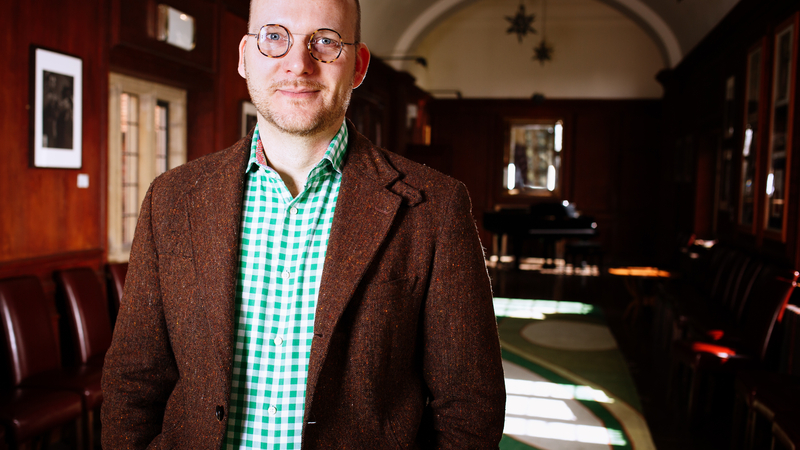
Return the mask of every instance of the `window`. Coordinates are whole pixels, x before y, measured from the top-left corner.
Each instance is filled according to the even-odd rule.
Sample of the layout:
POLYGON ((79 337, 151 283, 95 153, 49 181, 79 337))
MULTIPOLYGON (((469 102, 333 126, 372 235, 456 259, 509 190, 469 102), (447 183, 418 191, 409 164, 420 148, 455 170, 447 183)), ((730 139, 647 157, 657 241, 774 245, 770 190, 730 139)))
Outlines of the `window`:
POLYGON ((186 158, 186 91, 118 74, 111 73, 109 80, 109 116, 108 239, 109 245, 108 258, 110 262, 120 262, 128 259, 141 203, 152 180, 162 173, 185 162, 186 158))

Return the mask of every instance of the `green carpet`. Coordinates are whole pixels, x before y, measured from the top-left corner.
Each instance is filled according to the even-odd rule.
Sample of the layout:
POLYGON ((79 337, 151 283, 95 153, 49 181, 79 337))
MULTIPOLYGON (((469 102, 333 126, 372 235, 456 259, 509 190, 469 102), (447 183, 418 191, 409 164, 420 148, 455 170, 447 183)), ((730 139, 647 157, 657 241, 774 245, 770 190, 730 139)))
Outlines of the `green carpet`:
POLYGON ((574 450, 610 448, 617 449, 655 449, 641 410, 641 406, 633 381, 599 308, 580 303, 539 300, 495 298, 495 305, 506 373, 508 397, 505 434, 499 448, 505 450, 574 450))

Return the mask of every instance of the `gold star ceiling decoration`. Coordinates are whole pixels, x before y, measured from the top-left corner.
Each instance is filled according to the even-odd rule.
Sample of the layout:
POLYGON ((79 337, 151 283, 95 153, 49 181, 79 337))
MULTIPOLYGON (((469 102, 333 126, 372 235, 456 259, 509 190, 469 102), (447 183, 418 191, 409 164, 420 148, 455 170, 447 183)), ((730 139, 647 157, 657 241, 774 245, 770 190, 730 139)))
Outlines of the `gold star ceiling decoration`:
POLYGON ((511 24, 507 31, 508 34, 516 33, 518 37, 518 41, 521 43, 523 38, 529 33, 536 34, 536 30, 531 25, 535 18, 535 14, 527 15, 525 13, 525 8, 524 4, 520 3, 517 13, 514 17, 506 16, 506 18, 511 24))

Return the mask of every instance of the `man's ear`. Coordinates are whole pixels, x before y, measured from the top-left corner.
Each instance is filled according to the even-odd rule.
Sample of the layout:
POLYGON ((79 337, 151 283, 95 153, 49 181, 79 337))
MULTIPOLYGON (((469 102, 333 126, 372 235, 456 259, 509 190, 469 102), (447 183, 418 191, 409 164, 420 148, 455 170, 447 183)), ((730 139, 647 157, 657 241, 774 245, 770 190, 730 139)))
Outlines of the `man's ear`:
POLYGON ((367 45, 363 43, 359 43, 356 55, 356 65, 353 86, 354 89, 360 86, 366 75, 370 60, 370 53, 367 45))
POLYGON ((238 72, 242 78, 246 79, 245 62, 245 56, 244 54, 246 46, 248 35, 244 35, 240 42, 238 50, 239 50, 238 72))

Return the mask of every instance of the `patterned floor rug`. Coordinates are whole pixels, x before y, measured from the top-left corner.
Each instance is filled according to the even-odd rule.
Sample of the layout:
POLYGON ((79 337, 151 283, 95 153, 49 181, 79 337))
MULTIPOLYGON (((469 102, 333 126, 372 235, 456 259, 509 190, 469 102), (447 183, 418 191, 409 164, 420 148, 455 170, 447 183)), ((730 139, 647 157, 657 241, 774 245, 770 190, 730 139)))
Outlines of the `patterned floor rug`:
POLYGON ((542 450, 655 449, 630 373, 599 308, 588 304, 572 302, 526 299, 495 298, 495 308, 503 354, 507 394, 506 420, 503 439, 500 445, 501 450, 542 450))

